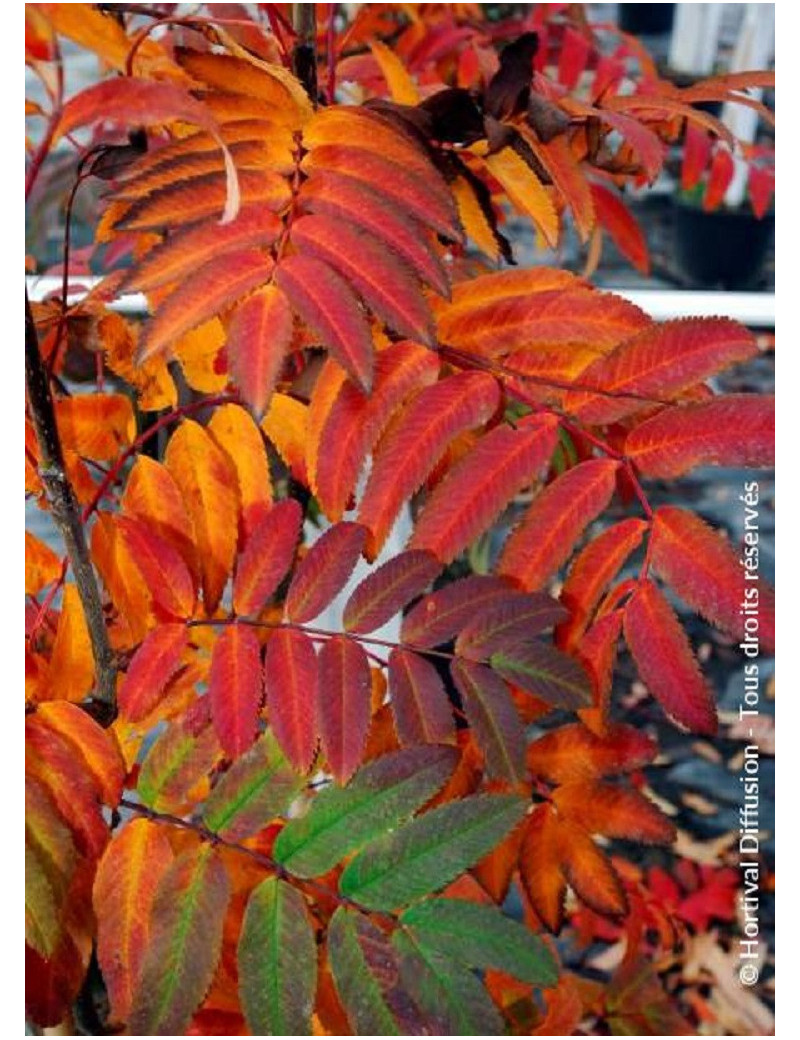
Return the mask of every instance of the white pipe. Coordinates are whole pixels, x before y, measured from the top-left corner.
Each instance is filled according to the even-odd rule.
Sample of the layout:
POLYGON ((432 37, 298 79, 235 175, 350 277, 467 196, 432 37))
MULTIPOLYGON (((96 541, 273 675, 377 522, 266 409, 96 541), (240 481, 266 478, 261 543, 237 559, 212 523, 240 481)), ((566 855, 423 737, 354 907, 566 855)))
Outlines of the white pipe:
MULTIPOLYGON (((680 317, 726 316, 752 327, 760 328, 775 327, 775 293, 672 290, 650 289, 632 290, 621 288, 603 287, 604 291, 610 291, 634 303, 657 321, 680 317)), ((61 291, 61 278, 49 276, 26 276, 30 299, 40 301, 50 295, 61 291)), ((123 295, 109 305, 112 309, 124 314, 143 316, 148 313, 146 300, 143 294, 123 295)), ((100 281, 95 277, 76 279, 77 288, 69 296, 76 301, 100 281)))
POLYGON ((670 68, 676 72, 699 77, 709 75, 713 70, 717 56, 719 35, 723 10, 722 3, 677 3, 676 11, 668 58, 670 68))

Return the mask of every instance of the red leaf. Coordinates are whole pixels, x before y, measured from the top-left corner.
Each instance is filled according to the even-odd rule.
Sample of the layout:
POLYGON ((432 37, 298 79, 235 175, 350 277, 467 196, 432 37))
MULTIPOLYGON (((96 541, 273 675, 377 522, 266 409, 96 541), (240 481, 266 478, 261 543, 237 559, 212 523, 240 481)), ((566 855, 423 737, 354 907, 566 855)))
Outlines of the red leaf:
POLYGON ((565 562, 582 532, 605 508, 613 495, 619 463, 611 459, 594 459, 580 464, 559 477, 537 495, 522 521, 506 542, 498 564, 498 573, 515 579, 528 591, 541 588, 549 577, 565 562))
POLYGON ((568 26, 564 30, 558 61, 558 81, 570 90, 574 90, 581 76, 585 69, 592 49, 590 43, 583 34, 568 26))
POLYGON ((404 340, 379 352, 376 360, 375 379, 371 394, 367 395, 348 380, 344 382, 331 406, 321 431, 320 442, 325 449, 318 453, 315 476, 318 498, 327 515, 334 520, 340 519, 347 506, 365 459, 400 404, 410 393, 436 381, 440 367, 439 359, 433 352, 404 340))
POLYGON ((656 401, 671 397, 693 386, 731 364, 752 357, 757 351, 755 337, 745 328, 732 320, 721 318, 689 318, 654 324, 620 345, 609 355, 589 365, 580 376, 581 385, 596 387, 605 392, 602 396, 580 391, 569 392, 564 399, 564 407, 588 424, 607 424, 639 411, 656 401))
POLYGON ((183 558, 176 548, 139 520, 120 515, 115 518, 126 545, 150 590, 155 605, 170 618, 188 618, 193 614, 196 602, 195 584, 183 558))
POLYGON ((485 531, 516 494, 536 478, 553 453, 557 439, 558 420, 551 416, 536 417, 531 423, 516 429, 503 424, 490 431, 451 469, 436 488, 423 510, 409 544, 410 548, 429 549, 444 563, 448 563, 485 531))
POLYGON ((595 208, 599 222, 608 233, 619 251, 644 275, 650 275, 650 262, 647 242, 641 227, 619 196, 601 184, 591 183, 591 190, 595 208))
POLYGON ((281 220, 263 206, 249 206, 242 209, 236 220, 224 226, 211 219, 195 224, 169 235, 164 242, 149 252, 128 274, 123 284, 123 289, 145 292, 177 280, 215 257, 251 246, 270 246, 282 229, 281 220))
POLYGON ((298 502, 293 499, 288 499, 274 505, 263 517, 251 533, 237 565, 233 588, 233 603, 235 612, 241 616, 256 614, 263 608, 291 567, 299 537, 302 520, 302 510, 298 502))
POLYGON ((286 598, 286 615, 291 621, 302 623, 309 622, 324 610, 344 586, 354 569, 362 551, 367 531, 359 524, 343 521, 334 525, 317 540, 296 568, 286 598))
POLYGON ((739 640, 744 640, 746 630, 753 631, 753 622, 746 620, 757 615, 758 638, 765 649, 774 650, 775 632, 775 610, 774 593, 758 575, 758 541, 751 538, 742 550, 741 561, 726 538, 692 512, 676 507, 664 507, 656 511, 652 531, 651 558, 654 569, 686 603, 724 631, 739 640))
POLYGON ((462 698, 464 710, 476 741, 486 760, 486 773, 489 778, 504 779, 515 785, 525 778, 525 730, 505 682, 489 668, 469 661, 456 659, 452 661, 450 670, 454 682, 462 698))
POLYGON ((504 579, 486 575, 471 575, 455 581, 421 599, 403 618, 401 633, 404 643, 423 648, 431 648, 447 642, 456 636, 465 625, 491 604, 514 595, 514 591, 504 579))
POLYGON ((276 631, 267 642, 264 673, 269 721, 278 742, 289 760, 297 770, 304 773, 308 770, 314 757, 316 741, 315 710, 317 699, 318 668, 314 644, 304 632, 282 627, 276 631))
POLYGON ((775 174, 774 169, 765 169, 751 164, 748 176, 748 189, 754 214, 760 219, 766 216, 770 208, 775 191, 775 174))
POLYGON ((255 248, 228 253, 204 265, 161 302, 155 315, 145 326, 140 342, 137 357, 140 364, 170 346, 182 335, 215 316, 222 310, 258 286, 267 282, 272 271, 272 262, 255 248))
POLYGON ((690 191, 699 183, 710 161, 712 141, 706 130, 687 123, 681 171, 681 188, 685 191, 690 191))
POLYGON ((317 717, 322 749, 331 772, 339 783, 345 783, 353 774, 361 762, 370 722, 371 710, 371 677, 369 663, 366 654, 360 645, 344 636, 336 636, 325 643, 318 654, 319 677, 317 692, 317 717))
POLYGON ((234 311, 227 329, 227 355, 230 372, 244 399, 258 419, 262 418, 279 376, 291 342, 293 327, 292 314, 285 296, 276 286, 268 285, 243 301, 234 311))
POLYGON ((478 613, 473 609, 470 620, 465 623, 458 636, 456 643, 456 652, 472 660, 480 661, 490 657, 493 653, 506 651, 522 642, 528 641, 567 616, 564 608, 556 601, 544 593, 525 594, 510 589, 503 599, 495 599, 483 605, 478 613))
POLYGON ((305 216, 293 222, 291 236, 295 245, 333 267, 362 298, 371 310, 394 331, 429 346, 434 346, 431 315, 419 287, 392 253, 379 241, 369 234, 323 216, 305 216))
POLYGON ((736 169, 731 151, 719 144, 714 152, 711 162, 708 181, 703 200, 703 211, 710 212, 718 208, 724 200, 725 194, 733 178, 736 169))
POLYGON ((717 728, 717 716, 712 690, 702 675, 687 638, 674 613, 664 597, 652 581, 644 581, 626 606, 624 621, 625 637, 643 682, 673 720, 693 732, 713 735, 717 728))
POLYGON ((388 199, 347 177, 343 177, 329 171, 318 170, 303 185, 301 199, 304 208, 336 220, 340 224, 347 222, 354 223, 385 243, 414 270, 418 277, 444 296, 449 295, 449 282, 437 255, 426 238, 427 232, 388 199))
POLYGON ((121 716, 130 722, 134 723, 146 717, 157 705, 170 681, 180 667, 182 653, 187 643, 187 631, 183 624, 163 624, 149 633, 132 658, 119 689, 118 702, 121 716))
POLYGON ((560 595, 561 601, 570 613, 571 618, 556 628, 556 638, 559 645, 566 650, 574 649, 588 625, 591 615, 611 582, 632 552, 638 547, 648 526, 647 522, 636 518, 630 518, 613 525, 588 544, 574 560, 560 595))
POLYGON ((281 259, 276 272, 276 280, 300 316, 320 338, 323 344, 337 361, 366 393, 370 391, 373 379, 374 351, 369 327, 359 304, 348 285, 329 265, 308 255, 292 255, 281 259))
POLYGON ((422 592, 439 573, 441 569, 439 561, 429 552, 422 550, 409 550, 401 553, 385 562, 360 582, 351 595, 344 609, 343 624, 346 631, 358 633, 369 632, 379 628, 392 618, 403 606, 422 592))
POLYGON ((634 460, 640 472, 649 477, 670 478, 680 476, 699 465, 758 467, 775 466, 775 404, 773 396, 750 394, 731 394, 698 404, 691 404, 665 409, 632 430, 625 441, 625 454, 634 460))
POLYGON ((234 759, 243 754, 253 743, 257 734, 257 723, 262 694, 262 673, 259 641, 254 631, 244 625, 235 624, 224 627, 218 636, 213 648, 208 683, 208 693, 213 724, 221 745, 227 756, 234 759))
POLYGON ((499 405, 499 390, 496 380, 483 372, 463 372, 451 376, 421 391, 407 407, 377 451, 358 515, 359 521, 369 528, 371 533, 367 548, 369 557, 375 559, 404 501, 415 492, 441 457, 450 441, 458 434, 481 425, 491 418, 499 405))
POLYGON ((420 655, 400 649, 393 649, 390 655, 388 665, 388 681, 395 726, 401 746, 410 746, 421 744, 453 743, 455 739, 455 725, 451 705, 443 683, 434 665, 420 655))
POLYGON ((529 745, 527 753, 527 765, 533 774, 553 783, 563 783, 580 779, 592 780, 597 778, 636 770, 650 763, 656 756, 658 749, 652 738, 633 727, 621 724, 610 724, 604 736, 600 737, 580 723, 573 723, 553 730, 529 745))
POLYGON ((539 140, 534 133, 523 130, 525 140, 550 176, 559 194, 572 211, 574 221, 580 240, 584 243, 588 240, 595 223, 595 216, 593 202, 588 182, 565 137, 559 135, 546 143, 539 140))

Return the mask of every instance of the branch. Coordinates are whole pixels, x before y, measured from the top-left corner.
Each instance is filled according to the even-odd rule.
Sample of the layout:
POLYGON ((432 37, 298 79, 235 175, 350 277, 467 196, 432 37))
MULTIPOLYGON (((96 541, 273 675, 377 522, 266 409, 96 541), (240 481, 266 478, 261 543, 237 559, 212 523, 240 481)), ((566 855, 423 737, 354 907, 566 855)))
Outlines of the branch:
POLYGON ((116 715, 116 666, 104 619, 100 594, 86 544, 79 505, 67 476, 48 377, 40 352, 38 338, 26 289, 25 353, 26 387, 31 416, 37 439, 40 457, 39 473, 53 517, 65 544, 89 630, 95 666, 96 703, 101 709, 101 721, 108 726, 116 715))
POLYGON ((291 56, 293 73, 303 85, 313 104, 317 103, 318 96, 316 38, 316 11, 314 3, 292 3, 292 22, 296 37, 291 56))

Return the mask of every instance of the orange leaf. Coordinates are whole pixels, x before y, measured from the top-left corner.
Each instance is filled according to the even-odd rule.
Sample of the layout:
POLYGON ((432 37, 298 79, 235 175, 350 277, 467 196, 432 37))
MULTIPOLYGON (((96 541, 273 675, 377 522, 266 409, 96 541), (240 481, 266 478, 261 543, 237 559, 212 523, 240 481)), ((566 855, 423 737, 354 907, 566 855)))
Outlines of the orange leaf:
POLYGON ((563 919, 564 901, 566 893, 566 881, 561 869, 559 851, 559 831, 557 819, 553 809, 547 804, 538 806, 528 818, 527 826, 520 851, 520 876, 526 892, 539 918, 552 933, 560 932, 563 919))
POLYGON ((60 400, 56 404, 56 416, 60 434, 64 444, 82 456, 98 461, 112 461, 133 442, 136 432, 136 423, 130 399, 122 394, 81 394, 60 400))
POLYGON ((177 280, 217 256, 251 246, 268 246, 277 238, 282 226, 279 218, 262 206, 247 206, 241 210, 236 220, 224 226, 213 220, 206 220, 178 231, 148 253, 128 274, 124 283, 124 289, 145 292, 177 280))
POLYGON ((42 541, 26 530, 25 535, 25 596, 37 596, 42 589, 58 579, 61 572, 61 561, 55 552, 42 541))
POLYGON ((90 636, 77 586, 69 583, 64 587, 62 605, 49 666, 51 698, 79 702, 87 696, 93 687, 95 672, 90 636))
POLYGON ((619 463, 611 459, 594 459, 580 464, 559 477, 537 495, 522 521, 506 542, 498 564, 498 573, 515 579, 528 591, 539 589, 570 555, 579 536, 607 505, 614 492, 619 463))
POLYGON ((527 766, 533 774, 554 783, 564 783, 577 780, 588 780, 636 770, 653 761, 657 753, 657 746, 650 737, 631 726, 616 723, 609 725, 604 736, 598 736, 581 723, 572 723, 553 730, 529 745, 527 753, 527 766))
POLYGON ((126 773, 126 769, 116 738, 111 730, 103 728, 84 711, 72 703, 60 701, 41 704, 37 710, 37 719, 60 736, 71 749, 76 759, 92 779, 102 799, 109 806, 115 809, 121 796, 126 773))
POLYGON ((676 834, 675 827, 654 803, 632 788, 589 781, 577 781, 557 788, 553 795, 553 801, 559 812, 589 833, 647 843, 668 844, 674 841, 676 834))
POLYGON ((259 285, 268 281, 273 265, 259 250, 251 249, 228 253, 218 259, 212 260, 197 271, 191 280, 182 284, 160 303, 155 315, 146 325, 139 344, 138 357, 140 363, 173 345, 180 336, 215 316, 222 310, 259 285))

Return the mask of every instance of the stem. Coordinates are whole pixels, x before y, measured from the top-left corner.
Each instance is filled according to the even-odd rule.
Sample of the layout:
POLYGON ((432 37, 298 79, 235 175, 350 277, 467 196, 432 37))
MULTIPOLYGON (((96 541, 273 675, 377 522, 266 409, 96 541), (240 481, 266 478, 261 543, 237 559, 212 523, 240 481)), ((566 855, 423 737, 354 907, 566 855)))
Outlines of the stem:
POLYGON ((312 102, 316 104, 318 97, 316 41, 316 8, 314 3, 292 3, 292 25, 297 37, 291 54, 292 70, 297 78, 303 85, 312 102))
POLYGON ((48 377, 40 352, 38 337, 26 290, 25 354, 26 386, 29 405, 38 444, 41 463, 39 473, 51 511, 65 544, 89 631, 95 666, 97 700, 103 709, 103 721, 108 725, 116 715, 116 667, 105 624, 100 593, 87 548, 78 502, 67 476, 48 377))
MULTIPOLYGON (((229 617, 225 618, 191 619, 186 622, 188 627, 210 627, 234 625, 238 624, 273 630, 285 628, 303 632, 313 639, 331 639, 342 636, 357 642, 392 649, 406 650, 427 656, 433 656, 448 660, 457 660, 457 654, 417 646, 413 644, 394 642, 350 632, 329 630, 291 621, 267 621, 242 617, 229 617)), ((376 658, 381 664, 387 665, 382 659, 376 658)))
POLYGON ((324 884, 313 879, 300 880, 292 875, 284 866, 267 855, 249 847, 224 838, 201 823, 170 814, 153 810, 142 804, 123 797, 120 800, 119 805, 154 822, 164 824, 193 832, 202 840, 214 846, 223 847, 248 857, 268 871, 301 890, 315 891, 340 905, 347 906, 360 912, 382 917, 396 924, 396 915, 387 912, 369 911, 358 903, 324 884))

